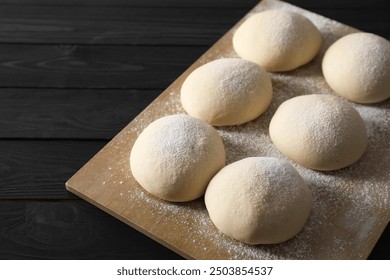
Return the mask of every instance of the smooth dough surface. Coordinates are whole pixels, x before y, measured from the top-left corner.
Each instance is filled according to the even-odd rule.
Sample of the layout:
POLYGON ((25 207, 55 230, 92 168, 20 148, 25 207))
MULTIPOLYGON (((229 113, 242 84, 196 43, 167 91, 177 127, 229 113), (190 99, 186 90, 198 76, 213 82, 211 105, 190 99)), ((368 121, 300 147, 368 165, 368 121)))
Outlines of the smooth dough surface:
POLYGON ((322 68, 325 79, 335 93, 349 100, 359 103, 373 103, 382 101, 390 98, 390 42, 382 37, 369 33, 355 33, 344 36, 329 47, 325 54, 322 64, 322 68))
POLYGON ((187 78, 184 82, 181 89, 181 103, 188 114, 195 117, 203 120, 215 126, 221 126, 241 124, 253 120, 262 114, 268 107, 272 98, 272 87, 271 80, 267 72, 261 67, 256 64, 249 61, 237 58, 224 58, 212 61, 194 70, 187 78))
POLYGON ((221 138, 217 131, 210 125, 198 119, 185 115, 169 115, 161 118, 153 122, 144 129, 135 142, 130 155, 130 165, 133 176, 144 189, 150 193, 162 199, 175 202, 189 201, 197 198, 203 195, 208 183, 211 179, 225 164, 225 149, 221 138))
POLYGON ((271 139, 276 147, 286 156, 298 163, 308 168, 325 171, 341 169, 354 163, 362 156, 366 149, 367 143, 367 133, 364 123, 359 114, 349 103, 336 96, 321 94, 314 94, 295 97, 288 100, 280 105, 270 122, 269 131, 271 139))
POLYGON ((250 244, 269 244, 283 242, 295 236, 303 227, 310 213, 312 206, 312 195, 305 182, 293 166, 286 161, 275 158, 265 157, 249 157, 226 166, 214 176, 207 188, 205 196, 206 207, 213 223, 220 231, 237 240, 250 244))
POLYGON ((238 55, 243 58, 256 63, 262 66, 268 71, 274 72, 287 71, 297 68, 307 63, 313 59, 320 50, 322 39, 320 32, 312 22, 301 14, 294 12, 282 10, 268 10, 270 11, 261 12, 247 19, 236 31, 233 37, 233 46, 238 55))

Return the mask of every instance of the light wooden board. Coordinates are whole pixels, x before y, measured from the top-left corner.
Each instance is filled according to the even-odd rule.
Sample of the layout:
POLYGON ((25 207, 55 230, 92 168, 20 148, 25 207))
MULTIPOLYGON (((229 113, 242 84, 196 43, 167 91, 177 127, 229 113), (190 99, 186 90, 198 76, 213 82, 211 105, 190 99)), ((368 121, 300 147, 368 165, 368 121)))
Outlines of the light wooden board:
POLYGON ((390 100, 372 105, 351 104, 358 110, 366 124, 369 136, 369 145, 367 151, 360 161, 349 167, 338 171, 328 172, 320 172, 307 169, 290 161, 308 183, 313 193, 314 201, 313 209, 305 228, 294 238, 282 244, 250 246, 231 239, 220 233, 210 221, 202 199, 187 203, 172 203, 161 201, 144 192, 131 175, 128 158, 135 139, 149 123, 165 115, 183 113, 179 98, 181 84, 190 72, 206 62, 223 57, 237 57, 232 48, 232 35, 237 27, 243 20, 257 12, 270 9, 284 9, 293 10, 303 14, 312 20, 320 30, 324 39, 322 49, 315 60, 296 70, 279 74, 271 74, 274 91, 274 98, 267 112, 256 120, 240 126, 218 128, 224 141, 227 152, 227 164, 248 156, 272 156, 284 158, 273 146, 268 135, 268 124, 277 107, 285 100, 294 96, 313 93, 332 94, 321 74, 321 62, 324 52, 330 44, 342 36, 357 30, 283 2, 271 0, 261 2, 238 23, 188 69, 136 118, 69 180, 66 184, 67 189, 185 257, 192 259, 366 259, 389 221, 390 213, 390 127, 390 100))

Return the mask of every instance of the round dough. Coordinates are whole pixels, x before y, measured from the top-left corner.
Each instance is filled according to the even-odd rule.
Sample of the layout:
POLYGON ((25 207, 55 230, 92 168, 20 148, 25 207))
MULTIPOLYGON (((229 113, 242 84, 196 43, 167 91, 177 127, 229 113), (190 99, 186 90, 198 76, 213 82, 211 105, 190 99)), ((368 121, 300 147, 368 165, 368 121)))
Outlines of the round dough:
POLYGON ((349 100, 359 103, 373 103, 385 100, 390 97, 390 42, 379 36, 368 33, 353 33, 345 36, 338 40, 327 50, 323 59, 322 66, 323 73, 326 80, 330 87, 339 95, 349 100))
POLYGON ((249 244, 269 244, 283 242, 295 236, 303 227, 310 213, 312 206, 312 195, 305 182, 292 165, 285 161, 276 158, 264 157, 249 157, 226 166, 217 173, 208 185, 205 196, 205 201, 211 220, 220 231, 233 238, 249 244))
POLYGON ((272 87, 271 80, 267 72, 256 64, 249 61, 237 58, 224 58, 213 61, 201 66, 192 72, 183 83, 181 90, 181 101, 184 108, 188 114, 195 117, 203 120, 215 126, 220 126, 241 124, 254 119, 261 115, 268 107, 272 98, 272 87))
POLYGON ((189 201, 197 198, 203 195, 208 183, 211 179, 225 164, 225 152, 223 142, 217 131, 210 125, 198 119, 185 115, 172 115, 163 117, 151 123, 139 136, 135 142, 130 155, 130 165, 133 176, 144 189, 150 193, 162 199, 175 202, 189 201))
POLYGON ((280 105, 270 122, 269 131, 271 139, 277 148, 285 155, 291 159, 304 166, 313 169, 326 171, 340 169, 354 163, 361 157, 365 150, 367 145, 367 135, 365 126, 358 112, 347 102, 335 96, 319 94, 313 94, 295 97, 286 101, 280 105))
POLYGON ((294 12, 283 10, 271 10, 259 13, 249 18, 238 28, 233 37, 233 46, 238 55, 243 58, 256 63, 262 66, 268 71, 275 72, 292 70, 307 63, 313 59, 320 49, 322 41, 321 35, 319 31, 311 21, 302 15, 294 12))

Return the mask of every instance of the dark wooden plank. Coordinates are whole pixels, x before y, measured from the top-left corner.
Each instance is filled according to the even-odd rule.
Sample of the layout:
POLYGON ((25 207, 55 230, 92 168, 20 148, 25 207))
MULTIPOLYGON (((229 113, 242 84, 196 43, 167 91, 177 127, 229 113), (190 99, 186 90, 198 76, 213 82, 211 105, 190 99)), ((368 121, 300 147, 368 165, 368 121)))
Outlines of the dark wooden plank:
POLYGON ((106 141, 67 141, 59 140, 55 141, 39 140, 0 140, 0 199, 73 199, 77 198, 65 189, 65 182, 91 158, 108 142, 106 141))
MULTIPOLYGON (((166 254, 173 254, 106 214, 81 201, 7 201, 3 199, 77 199, 64 191, 63 183, 104 145, 105 141, 18 141, 0 140, 0 147, 0 206, 0 258, 74 258, 135 259, 146 258, 176 258, 166 254)), ((160 52, 153 48, 140 46, 132 48, 117 46, 103 50, 104 46, 98 47, 44 45, 46 46, 23 45, 1 45, 0 72, 0 87, 32 87, 119 88, 164 88, 204 51, 192 55, 200 48, 166 48, 160 52)), ((19 121, 10 119, 0 123, 9 128, 20 125, 34 115, 34 108, 47 111, 41 114, 36 112, 38 129, 34 130, 34 121, 27 126, 20 128, 20 133, 11 137, 24 137, 21 130, 28 129, 31 137, 68 137, 69 133, 77 134, 78 124, 81 130, 92 124, 91 134, 109 133, 108 124, 88 120, 88 111, 83 117, 72 122, 71 115, 60 110, 70 109, 73 98, 81 116, 83 109, 95 112, 106 112, 118 129, 125 120, 119 117, 127 114, 119 104, 119 97, 110 103, 103 92, 86 91, 86 95, 69 91, 69 100, 57 90, 47 89, 40 95, 36 89, 31 89, 31 98, 26 97, 29 89, 1 89, 0 93, 5 95, 1 109, 14 106, 19 121), (120 110, 120 116, 107 113, 105 104, 100 108, 85 104, 88 95, 103 99, 101 104, 108 102, 113 110, 120 110), (46 133, 39 126, 39 118, 48 129, 46 133), (58 101, 48 95, 54 92, 58 95, 58 101), (56 126, 61 126, 61 121, 65 121, 62 132, 56 126), (27 113, 24 120, 22 110, 27 113), (49 109, 51 101, 54 108, 49 109)), ((381 16, 388 13, 388 1, 336 1, 321 2, 304 0, 298 1, 289 2, 370 32, 388 36, 389 22, 381 16), (372 11, 380 7, 380 12, 372 11)), ((89 6, 94 9, 95 5, 106 7, 166 7, 220 7, 226 3, 243 8, 249 0, 206 1, 152 0, 133 1, 89 0, 76 1, 40 0, 0 0, 0 4, 18 4, 21 11, 26 4, 32 5, 49 6, 54 5, 69 6, 89 6)), ((389 225, 370 258, 375 259, 389 259, 389 225)), ((184 37, 188 41, 181 43, 181 37, 177 37, 177 44, 186 44, 198 37, 205 41, 198 44, 207 44, 204 34, 215 36, 211 32, 199 33, 200 28, 185 21, 186 29, 195 28, 184 37)), ((148 32, 139 33, 138 42, 150 40, 150 44, 163 44, 151 30, 147 38, 140 38, 148 32)), ((181 34, 186 32, 166 19, 171 28, 181 34)), ((168 34, 168 39, 159 38, 174 45, 174 36, 168 34)), ((96 44, 111 44, 107 37, 105 42, 97 40, 96 44)), ((119 40, 120 36, 114 33, 114 39, 119 40)), ((111 19, 111 24, 121 24, 115 21, 111 19)), ((118 91, 119 96, 126 91, 118 91)), ((103 30, 103 24, 97 27, 103 30)), ((121 21, 126 21, 124 14, 121 21)), ((146 21, 140 17, 139 22, 146 21)), ((3 133, 7 138, 8 132, 3 133)))
POLYGON ((157 0, 68 0, 64 1, 58 0, 0 0, 0 4, 17 5, 35 5, 39 6, 48 5, 73 6, 108 6, 131 7, 182 7, 201 8, 205 7, 230 8, 242 8, 251 7, 258 3, 261 0, 198 0, 194 1, 172 0, 163 0, 165 1, 157 0))
POLYGON ((160 94, 162 90, 121 90, 99 89, 90 90, 85 89, 16 89, 0 88, 0 139, 15 138, 50 138, 97 139, 111 139, 160 94))
MULTIPOLYGON (((261 1, 259 0, 194 0, 190 1, 176 0, 106 0, 34 0, 0 0, 0 5, 30 5, 43 6, 47 5, 66 6, 94 6, 117 7, 151 7, 149 8, 163 7, 204 8, 251 8, 261 1)), ((342 9, 357 8, 361 9, 374 8, 389 8, 389 4, 387 0, 372 0, 368 1, 346 0, 328 0, 324 1, 302 0, 286 0, 284 1, 300 7, 309 8, 325 8, 342 9)))
MULTIPOLYGON (((181 257, 104 212, 83 201, 59 201, 55 202, 45 201, 0 201, 0 259, 181 259, 181 257)), ((371 254, 369 259, 389 259, 390 225, 387 228, 371 254)))
POLYGON ((181 257, 104 212, 85 202, 81 201, 54 202, 24 201, 0 201, 0 259, 7 259, 180 259, 181 257))
POLYGON ((61 6, 8 5, 0 6, 0 43, 40 43, 85 44, 120 44, 135 45, 139 44, 168 45, 209 45, 215 42, 216 38, 220 37, 236 22, 246 13, 248 9, 172 8, 109 7, 95 6, 61 6))
MULTIPOLYGON (((0 5, 0 42, 15 43, 52 43, 75 44, 126 44, 131 45, 140 44, 167 45, 171 44, 190 45, 209 45, 213 43, 220 37, 252 7, 249 2, 242 8, 226 9, 222 2, 214 2, 219 3, 219 7, 192 8, 191 4, 197 1, 179 1, 185 3, 189 6, 177 7, 156 6, 155 2, 144 3, 145 7, 137 7, 138 1, 129 1, 128 4, 133 6, 118 6, 109 3, 105 6, 86 4, 69 3, 59 5, 51 4, 39 5, 32 3, 21 5, 0 5)), ((390 8, 383 5, 382 1, 366 2, 370 5, 360 3, 357 5, 348 1, 329 3, 318 5, 306 0, 291 0, 290 3, 353 26, 368 32, 372 32, 386 37, 390 36, 389 26, 390 22, 390 8)))
POLYGON ((368 258, 370 260, 390 260, 390 223, 389 223, 378 241, 368 258))
POLYGON ((81 46, 71 45, 39 45, 17 44, 0 44, 0 87, 16 87, 85 88, 142 88, 146 89, 159 88, 165 88, 172 82, 207 49, 207 47, 149 46, 93 46, 85 45, 81 46))

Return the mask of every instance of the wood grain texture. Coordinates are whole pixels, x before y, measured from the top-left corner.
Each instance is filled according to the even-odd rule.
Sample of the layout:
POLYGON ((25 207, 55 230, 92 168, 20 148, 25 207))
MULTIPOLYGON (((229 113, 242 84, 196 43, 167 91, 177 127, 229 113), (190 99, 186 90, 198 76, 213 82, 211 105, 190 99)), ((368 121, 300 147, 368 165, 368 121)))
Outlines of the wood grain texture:
MULTIPOLYGON (((253 5, 254 1, 215 1, 208 3, 191 1, 185 4, 180 1, 167 2, 162 5, 160 1, 100 1, 95 4, 90 1, 69 1, 60 4, 55 1, 12 1, 0 9, 0 42, 9 43, 41 43, 74 44, 110 44, 133 45, 145 44, 152 45, 210 45, 227 31, 231 25, 244 15, 246 10, 253 5), (191 4, 197 3, 196 9, 191 4)), ((322 6, 306 0, 290 0, 291 3, 346 24, 352 25, 363 30, 381 35, 388 38, 390 34, 389 26, 390 22, 389 14, 390 8, 382 1, 358 2, 333 1, 322 6)))
POLYGON ((227 31, 231 25, 245 14, 246 9, 174 8, 158 7, 151 9, 147 7, 126 7, 94 6, 46 5, 42 6, 32 5, 11 5, 0 8, 0 42, 11 43, 23 43, 102 44, 137 45, 141 44, 156 45, 198 45, 210 45, 227 31))
POLYGON ((165 259, 180 259, 181 257, 114 218, 91 205, 82 201, 52 202, 28 201, 0 201, 0 259, 165 259))
POLYGON ((13 140, 0 140, 0 200, 7 199, 74 199, 75 196, 66 191, 64 187, 64 182, 104 146, 107 142, 103 140, 101 141, 53 141, 37 140, 33 141, 13 140))
POLYGON ((0 88, 4 87, 61 88, 90 88, 143 89, 164 88, 172 82, 174 78, 187 68, 189 64, 205 51, 206 47, 162 47, 144 46, 140 47, 128 46, 111 46, 97 45, 93 46, 67 45, 37 45, 15 44, 0 44, 0 53, 8 54, 0 58, 0 88))
MULTIPOLYGON (((128 118, 132 119, 149 101, 172 81, 229 28, 236 22, 237 17, 257 4, 259 0, 201 0, 193 1, 171 0, 0 0, 0 139, 0 191, 0 212, 0 259, 70 258, 109 259, 174 259, 178 256, 104 213, 84 203, 85 207, 72 206, 75 210, 70 211, 67 203, 77 197, 64 191, 63 187, 66 177, 83 165, 106 141, 86 140, 110 138, 119 131, 128 118), (75 213, 84 218, 78 221, 72 220, 76 225, 91 224, 80 231, 61 219, 75 213), (98 231, 105 235, 91 238, 100 241, 91 243, 84 239, 88 247, 74 239, 70 234, 93 236, 98 231), (135 56, 134 62, 122 61, 122 57, 129 58, 131 53, 135 56), (43 218, 44 224, 39 223, 38 217, 47 216, 52 212, 54 216, 43 218), (155 51, 154 46, 162 46, 163 52, 155 51), (35 229, 34 237, 28 238, 29 232, 35 229), (130 54, 125 52, 129 44, 132 48, 130 54), (71 247, 69 240, 74 240, 75 246, 71 247), (56 220, 61 221, 64 226, 59 226, 56 220), (115 223, 105 223, 108 218, 115 223), (126 78, 128 73, 134 82, 126 78)), ((331 0, 323 1, 301 0, 288 0, 293 4, 358 28, 390 38, 389 0, 331 0)), ((390 259, 390 225, 385 231, 369 258, 376 259, 390 259)))
MULTIPOLYGON (((257 4, 258 4, 259 0, 198 0, 194 1, 172 0, 167 0, 163 1, 159 0, 69 0, 65 1, 57 0, 0 0, 0 5, 28 5, 43 6, 47 5, 62 6, 72 6, 76 7, 81 6, 93 6, 126 7, 148 7, 150 8, 161 7, 170 8, 168 7, 195 8, 244 8, 248 10, 257 4)), ((387 0, 356 1, 358 0, 329 0, 323 1, 301 0, 287 0, 287 2, 306 9, 328 8, 341 9, 360 8, 358 9, 375 8, 389 8, 387 0)))
POLYGON ((103 6, 126 7, 147 7, 151 8, 162 7, 200 8, 211 8, 215 7, 222 8, 244 8, 249 9, 259 2, 258 0, 201 0, 193 1, 171 0, 167 0, 163 1, 159 0, 69 0, 65 1, 57 0, 0 0, 0 4, 17 5, 34 5, 41 6, 45 5, 68 6, 72 6, 76 7, 81 6, 103 6))
MULTIPOLYGON (((152 121, 167 114, 181 113, 179 95, 181 84, 191 71, 203 64, 219 57, 234 57, 231 40, 235 26, 228 33, 203 55, 169 87, 142 113, 67 182, 67 189, 187 258, 209 259, 363 259, 367 257, 389 220, 389 206, 387 198, 389 194, 389 174, 370 167, 380 164, 385 170, 389 164, 382 156, 390 150, 387 141, 390 132, 384 125, 389 119, 389 102, 385 103, 384 114, 375 119, 373 114, 369 114, 365 121, 379 126, 382 134, 370 135, 370 146, 365 159, 358 163, 365 172, 360 172, 358 168, 350 168, 327 174, 321 174, 296 165, 297 170, 308 176, 315 203, 311 216, 302 232, 295 238, 280 244, 265 246, 247 246, 221 235, 211 223, 201 199, 190 203, 174 204, 155 199, 142 190, 128 170, 128 154, 138 134, 152 121)), ((357 30, 325 19, 277 1, 268 0, 262 2, 255 8, 255 12, 276 8, 292 9, 309 17, 316 22, 323 33, 328 35, 324 40, 320 54, 311 63, 292 72, 288 75, 275 73, 271 75, 275 92, 275 98, 266 114, 255 120, 257 131, 239 129, 244 135, 252 133, 267 135, 269 122, 273 111, 285 98, 308 93, 301 88, 315 87, 317 92, 325 94, 332 94, 321 76, 321 58, 329 45, 340 37, 357 30)), ((249 152, 238 149, 243 143, 231 143, 224 141, 226 149, 240 158, 247 157, 249 152)), ((250 148, 249 156, 281 156, 274 152, 255 154, 250 148)), ((257 143, 261 146, 268 146, 273 144, 263 138, 257 143)), ((239 133, 231 127, 223 129, 224 133, 239 133)), ((237 158, 231 158, 227 153, 227 163, 234 162, 237 158)))
POLYGON ((49 139, 53 138, 70 139, 110 139, 122 129, 152 101, 160 94, 162 90, 144 90, 80 89, 54 89, 0 88, 0 135, 0 139, 15 138, 44 138, 49 139))
MULTIPOLYGON (((111 216, 89 204, 83 201, 0 201, 0 259, 129 259, 181 259, 182 257, 111 216)), ((390 244, 380 240, 370 259, 387 259, 386 249, 390 244)), ((385 233, 389 233, 390 227, 388 227, 385 233)))

